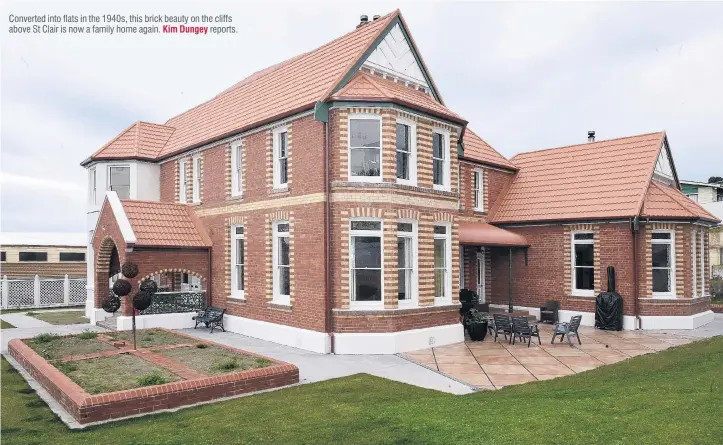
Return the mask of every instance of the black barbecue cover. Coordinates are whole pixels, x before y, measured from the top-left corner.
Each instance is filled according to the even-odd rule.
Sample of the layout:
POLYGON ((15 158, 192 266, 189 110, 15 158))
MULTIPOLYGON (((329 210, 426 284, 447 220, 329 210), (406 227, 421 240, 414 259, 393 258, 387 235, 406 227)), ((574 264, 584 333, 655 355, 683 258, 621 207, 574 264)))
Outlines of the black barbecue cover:
POLYGON ((608 270, 608 292, 602 292, 597 296, 596 301, 595 327, 599 329, 608 330, 622 330, 623 320, 623 301, 621 296, 615 290, 615 271, 613 267, 609 265, 608 270))
POLYGON ((622 330, 623 318, 623 302, 622 298, 618 293, 614 292, 601 292, 596 299, 596 304, 595 327, 599 329, 608 330, 622 330))

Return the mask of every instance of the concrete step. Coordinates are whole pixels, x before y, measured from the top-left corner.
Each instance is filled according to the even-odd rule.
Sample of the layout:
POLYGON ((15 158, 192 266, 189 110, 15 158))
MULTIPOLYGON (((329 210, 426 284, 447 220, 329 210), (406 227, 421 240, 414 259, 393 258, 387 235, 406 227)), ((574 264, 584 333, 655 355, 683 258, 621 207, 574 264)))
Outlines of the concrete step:
POLYGON ((113 331, 117 330, 117 316, 113 316, 113 317, 106 318, 106 319, 102 321, 98 321, 96 324, 97 326, 102 327, 109 330, 113 330, 113 331))

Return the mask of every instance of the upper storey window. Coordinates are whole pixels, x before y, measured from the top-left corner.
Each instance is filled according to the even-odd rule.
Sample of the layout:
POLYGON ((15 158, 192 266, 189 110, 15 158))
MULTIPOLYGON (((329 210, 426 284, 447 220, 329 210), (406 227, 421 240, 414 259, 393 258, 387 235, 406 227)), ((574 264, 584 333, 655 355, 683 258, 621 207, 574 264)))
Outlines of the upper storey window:
POLYGON ((115 191, 120 199, 130 199, 130 166, 110 166, 109 169, 108 180, 109 190, 115 191))
POLYGON ((241 141, 239 141, 231 145, 232 181, 232 196, 241 196, 243 191, 243 149, 241 141))
POLYGON ((284 188, 288 186, 288 132, 286 128, 282 128, 274 131, 273 155, 274 159, 273 163, 274 179, 274 188, 284 188))
POLYGON ((440 190, 450 190, 450 185, 449 134, 443 130, 433 131, 433 180, 434 188, 440 190))
POLYGON ((396 123, 396 172, 397 182, 401 184, 416 185, 416 127, 414 122, 400 119, 396 123))
POLYGON ((367 116, 352 116, 349 120, 349 176, 350 180, 364 181, 381 181, 381 116, 369 115, 367 116))

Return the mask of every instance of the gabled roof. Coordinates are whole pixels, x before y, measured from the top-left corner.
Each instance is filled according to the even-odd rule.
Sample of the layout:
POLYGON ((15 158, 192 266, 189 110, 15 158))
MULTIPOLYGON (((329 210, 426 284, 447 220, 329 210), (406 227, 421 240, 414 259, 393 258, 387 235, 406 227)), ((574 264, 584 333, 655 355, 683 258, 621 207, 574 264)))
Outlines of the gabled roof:
POLYGON ((124 212, 135 236, 135 246, 169 247, 211 247, 212 243, 210 239, 191 206, 184 204, 134 200, 120 200, 124 212))
POLYGON ((666 136, 663 131, 635 136, 587 143, 520 154, 512 158, 511 162, 520 169, 501 202, 493 211, 490 222, 498 223, 625 218, 633 217, 639 214, 660 152, 664 147, 666 136))
MULTIPOLYGON (((300 55, 255 73, 222 92, 213 98, 167 121, 162 127, 171 129, 166 141, 153 152, 149 150, 142 152, 150 158, 161 159, 224 137, 312 108, 317 101, 324 100, 344 78, 390 23, 401 14, 398 10, 365 25, 312 51, 300 55)), ((93 155, 91 159, 117 157, 132 157, 143 151, 133 146, 132 126, 93 155)))
POLYGON ((644 201, 641 216, 652 218, 691 219, 703 219, 715 222, 721 222, 718 218, 690 199, 678 190, 655 181, 651 181, 644 201))
MULTIPOLYGON (((101 213, 111 211, 126 245, 131 246, 176 248, 180 247, 203 248, 209 248, 213 245, 207 233, 197 217, 192 207, 186 204, 135 200, 120 200, 115 191, 107 191, 101 213)), ((99 216, 97 224, 102 220, 99 216)))
POLYGON ((495 150, 485 141, 481 138, 468 127, 463 136, 464 150, 464 158, 483 163, 510 169, 517 170, 515 165, 495 150))
POLYGON ((128 158, 152 160, 156 158, 161 150, 168 141, 175 129, 171 127, 138 121, 119 134, 119 135, 93 154, 90 158, 97 159, 111 159, 128 158))
POLYGON ((430 114, 464 124, 466 124, 465 120, 434 99, 427 93, 407 87, 399 83, 360 70, 352 78, 347 85, 331 96, 330 100, 351 101, 387 101, 420 109, 430 114))

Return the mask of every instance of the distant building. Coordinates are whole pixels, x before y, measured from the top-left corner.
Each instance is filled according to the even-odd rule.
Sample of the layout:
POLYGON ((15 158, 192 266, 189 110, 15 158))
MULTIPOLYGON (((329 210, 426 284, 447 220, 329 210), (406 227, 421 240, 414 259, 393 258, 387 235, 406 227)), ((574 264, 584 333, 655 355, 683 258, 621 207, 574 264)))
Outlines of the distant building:
POLYGON ((691 199, 696 202, 703 204, 714 202, 723 202, 723 183, 711 183, 692 181, 680 180, 683 193, 691 199))
POLYGON ((0 275, 6 276, 10 279, 33 277, 37 274, 41 277, 82 277, 86 277, 86 251, 87 237, 85 233, 30 233, 8 232, 0 234, 0 275))
MULTIPOLYGON (((712 272, 715 276, 723 277, 723 223, 709 229, 710 261, 712 272)), ((723 201, 701 204, 705 209, 720 219, 723 219, 723 201)))

